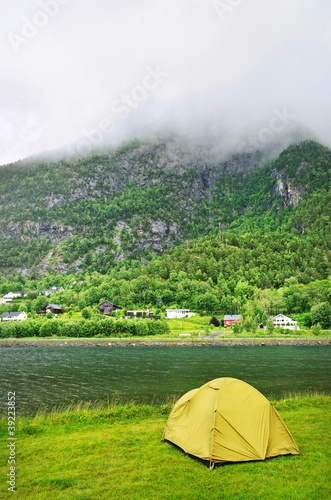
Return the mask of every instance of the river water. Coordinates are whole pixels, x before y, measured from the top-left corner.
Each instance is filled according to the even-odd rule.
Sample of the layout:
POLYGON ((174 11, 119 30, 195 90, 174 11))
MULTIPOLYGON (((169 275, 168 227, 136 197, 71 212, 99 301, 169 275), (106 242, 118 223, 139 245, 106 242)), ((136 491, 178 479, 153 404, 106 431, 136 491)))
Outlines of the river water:
POLYGON ((180 395, 215 378, 224 377, 234 377, 245 381, 253 386, 269 398, 279 398, 294 392, 299 393, 312 391, 331 394, 331 349, 327 347, 268 346, 260 347, 227 347, 203 346, 199 347, 179 346, 148 346, 127 347, 0 348, 1 414, 6 410, 7 391, 15 391, 18 414, 35 414, 40 407, 51 408, 58 405, 82 401, 106 401, 115 395, 137 401, 162 402, 170 395, 180 395))

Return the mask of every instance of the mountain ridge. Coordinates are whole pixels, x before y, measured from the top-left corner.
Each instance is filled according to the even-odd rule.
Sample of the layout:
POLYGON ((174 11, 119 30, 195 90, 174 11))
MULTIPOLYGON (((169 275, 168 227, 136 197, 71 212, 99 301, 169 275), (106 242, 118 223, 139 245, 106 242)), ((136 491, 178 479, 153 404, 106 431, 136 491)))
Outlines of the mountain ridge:
MULTIPOLYGON (((0 190, 0 235, 2 271, 7 273, 18 272, 43 274, 47 272, 76 272, 94 262, 96 269, 104 273, 111 264, 126 257, 143 257, 149 259, 155 254, 177 245, 183 241, 207 234, 218 234, 226 229, 236 232, 244 230, 246 224, 248 230, 262 229, 267 221, 269 230, 275 231, 287 220, 294 219, 302 200, 328 188, 331 150, 313 141, 304 141, 285 150, 272 162, 263 162, 262 152, 236 154, 222 161, 208 151, 184 151, 175 143, 145 143, 133 140, 108 154, 96 155, 77 160, 33 165, 25 170, 21 165, 1 167, 3 181, 0 190)), ((303 234, 310 227, 306 217, 300 217, 306 222, 294 221, 293 227, 303 234)))

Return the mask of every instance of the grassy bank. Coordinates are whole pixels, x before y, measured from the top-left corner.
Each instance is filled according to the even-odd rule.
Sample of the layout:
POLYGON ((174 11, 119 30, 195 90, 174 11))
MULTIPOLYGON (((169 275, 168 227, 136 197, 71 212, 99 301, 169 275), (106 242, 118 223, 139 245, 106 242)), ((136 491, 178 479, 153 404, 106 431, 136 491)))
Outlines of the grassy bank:
MULTIPOLYGON (((253 462, 227 465, 211 471, 169 444, 160 442, 170 405, 164 405, 159 407, 116 404, 101 408, 84 406, 37 416, 33 419, 19 418, 17 422, 17 438, 16 487, 18 498, 55 499, 115 499, 122 498, 145 499, 149 498, 166 499, 250 499, 254 498, 279 499, 329 499, 330 484, 328 466, 329 461, 330 397, 321 395, 289 398, 274 403, 290 430, 304 456, 279 457, 263 462, 253 462)), ((6 446, 7 422, 2 418, 1 423, 1 498, 5 498, 8 450, 6 446)))

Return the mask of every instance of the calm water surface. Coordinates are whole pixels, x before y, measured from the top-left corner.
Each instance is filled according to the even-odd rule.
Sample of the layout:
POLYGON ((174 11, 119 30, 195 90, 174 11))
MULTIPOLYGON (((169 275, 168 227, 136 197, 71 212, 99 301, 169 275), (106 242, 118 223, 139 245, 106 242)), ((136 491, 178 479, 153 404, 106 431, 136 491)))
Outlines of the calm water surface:
POLYGON ((38 348, 0 348, 1 412, 4 412, 8 391, 16 391, 17 411, 21 414, 34 414, 41 405, 50 408, 60 404, 81 401, 104 401, 116 395, 137 400, 161 402, 169 395, 180 395, 215 378, 224 377, 232 377, 241 379, 254 386, 267 397, 281 397, 291 392, 317 391, 331 394, 331 372, 330 367, 331 351, 330 347, 293 347, 289 346, 251 347, 189 347, 185 346, 169 347, 156 347, 118 347, 114 348, 98 347, 38 348))

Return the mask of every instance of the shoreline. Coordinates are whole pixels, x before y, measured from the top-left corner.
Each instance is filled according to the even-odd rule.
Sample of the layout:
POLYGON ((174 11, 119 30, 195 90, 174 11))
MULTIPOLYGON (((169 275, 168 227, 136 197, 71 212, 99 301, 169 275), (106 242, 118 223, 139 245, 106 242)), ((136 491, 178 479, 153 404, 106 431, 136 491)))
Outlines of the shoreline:
POLYGON ((161 347, 174 346, 178 347, 182 346, 201 347, 209 346, 220 347, 231 347, 235 346, 239 347, 252 346, 260 347, 267 346, 331 346, 331 339, 319 340, 314 339, 310 340, 290 339, 286 340, 266 339, 257 340, 247 339, 227 340, 223 339, 217 340, 181 340, 150 340, 146 341, 142 340, 127 340, 121 339, 115 340, 111 339, 93 340, 84 339, 76 340, 67 339, 29 340, 8 339, 4 340, 0 339, 0 347, 7 348, 23 347, 27 348, 36 347, 136 347, 140 346, 147 347, 161 347))

